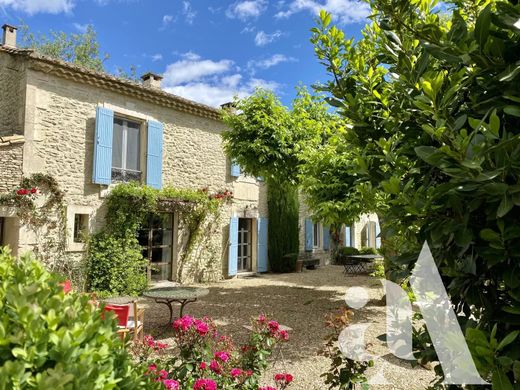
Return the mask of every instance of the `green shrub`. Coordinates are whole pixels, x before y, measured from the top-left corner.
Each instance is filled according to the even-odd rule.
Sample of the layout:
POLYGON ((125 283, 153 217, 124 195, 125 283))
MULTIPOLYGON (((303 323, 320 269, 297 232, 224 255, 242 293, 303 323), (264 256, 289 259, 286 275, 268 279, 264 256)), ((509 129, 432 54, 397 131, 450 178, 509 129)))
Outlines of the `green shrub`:
POLYGON ((347 256, 356 255, 360 253, 358 249, 354 247, 341 247, 343 248, 339 248, 335 260, 336 264, 343 264, 347 261, 347 256))
POLYGON ((132 361, 123 344, 115 332, 116 324, 112 316, 102 319, 100 309, 89 303, 89 297, 73 292, 65 294, 60 284, 61 278, 46 271, 43 266, 29 255, 22 256, 19 260, 12 257, 6 248, 0 248, 0 389, 102 389, 132 389, 155 388, 156 384, 150 383, 143 377, 143 370, 133 366, 132 361))
POLYGON ((289 253, 297 253, 299 249, 299 231, 298 227, 299 219, 299 204, 297 187, 291 184, 269 182, 268 193, 268 210, 269 214, 268 237, 268 245, 269 261, 272 271, 277 272, 293 272, 295 268, 295 260, 283 257, 289 253))
POLYGON ((278 265, 278 272, 295 272, 296 262, 298 258, 298 254, 296 253, 290 253, 284 255, 281 260, 282 260, 278 265))
POLYGON ((359 254, 374 254, 374 255, 378 253, 376 249, 371 247, 363 247, 359 250, 359 254))
POLYGON ((148 262, 143 258, 142 249, 136 237, 131 235, 128 237, 117 237, 110 235, 103 231, 92 236, 89 242, 88 257, 87 263, 88 265, 88 289, 95 292, 101 297, 116 295, 138 295, 147 288, 146 266, 148 262))

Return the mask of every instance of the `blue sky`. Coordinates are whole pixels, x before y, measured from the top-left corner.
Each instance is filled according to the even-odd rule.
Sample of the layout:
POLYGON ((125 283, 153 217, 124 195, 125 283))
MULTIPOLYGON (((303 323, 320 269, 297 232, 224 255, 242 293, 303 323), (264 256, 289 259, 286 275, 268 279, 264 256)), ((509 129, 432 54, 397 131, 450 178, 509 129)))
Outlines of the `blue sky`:
POLYGON ((318 63, 309 40, 316 15, 322 8, 332 12, 336 23, 350 36, 358 37, 369 12, 366 5, 355 0, 287 0, 283 1, 255 0, 219 1, 197 0, 0 0, 0 22, 18 25, 22 19, 33 32, 47 32, 51 30, 71 32, 83 31, 87 24, 92 24, 97 32, 102 52, 108 53, 110 57, 105 63, 106 70, 113 72, 119 67, 128 69, 131 64, 137 66, 138 76, 150 71, 164 75, 163 89, 193 100, 215 106, 230 101, 235 94, 242 96, 249 94, 258 86, 272 89, 289 105, 295 94, 295 87, 300 84, 307 85, 326 79, 324 68, 318 63))

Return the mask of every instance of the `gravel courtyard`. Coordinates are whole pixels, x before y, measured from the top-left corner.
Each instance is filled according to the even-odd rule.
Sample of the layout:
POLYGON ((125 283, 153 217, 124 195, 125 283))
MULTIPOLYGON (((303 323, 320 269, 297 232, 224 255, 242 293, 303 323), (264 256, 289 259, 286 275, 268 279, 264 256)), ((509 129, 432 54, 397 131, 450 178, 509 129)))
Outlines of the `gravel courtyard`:
MULTIPOLYGON (((259 276, 241 278, 205 285, 210 291, 209 295, 186 307, 185 313, 197 317, 209 316, 214 319, 223 334, 231 335, 238 343, 247 337, 248 332, 243 326, 249 324, 251 318, 263 313, 291 328, 289 342, 283 346, 285 366, 279 358, 274 366, 265 376, 264 385, 272 384, 273 373, 283 371, 291 373, 296 377, 291 389, 319 390, 327 388, 319 376, 328 369, 329 361, 325 358, 317 355, 328 329, 324 327, 324 316, 346 306, 343 297, 348 287, 361 286, 369 291, 370 300, 365 307, 355 312, 354 322, 373 323, 366 336, 368 353, 379 356, 370 372, 380 385, 371 385, 370 389, 425 389, 434 376, 432 372, 420 367, 412 369, 409 363, 395 358, 376 337, 385 332, 385 307, 380 303, 383 292, 380 280, 367 276, 347 276, 343 275, 341 266, 326 266, 300 273, 282 274, 267 274, 259 276)), ((166 342, 170 341, 172 333, 164 324, 168 321, 168 309, 163 305, 157 304, 150 300, 141 301, 146 310, 146 333, 150 333, 166 342)), ((178 315, 178 306, 174 312, 178 315)))

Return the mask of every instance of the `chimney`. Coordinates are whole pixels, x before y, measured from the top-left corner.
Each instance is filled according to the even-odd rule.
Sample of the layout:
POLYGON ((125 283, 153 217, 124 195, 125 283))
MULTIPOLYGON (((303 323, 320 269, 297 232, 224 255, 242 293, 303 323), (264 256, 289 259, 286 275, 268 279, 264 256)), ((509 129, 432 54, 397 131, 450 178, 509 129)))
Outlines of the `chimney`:
POLYGON ((3 39, 2 44, 5 46, 9 46, 15 48, 16 48, 16 38, 17 28, 11 25, 5 24, 2 26, 3 32, 3 39))
POLYGON ((161 89, 161 81, 163 77, 157 74, 150 72, 147 73, 140 77, 143 81, 143 86, 155 89, 161 89))
POLYGON ((221 109, 222 109, 231 113, 232 114, 237 114, 236 102, 228 102, 220 105, 221 109))

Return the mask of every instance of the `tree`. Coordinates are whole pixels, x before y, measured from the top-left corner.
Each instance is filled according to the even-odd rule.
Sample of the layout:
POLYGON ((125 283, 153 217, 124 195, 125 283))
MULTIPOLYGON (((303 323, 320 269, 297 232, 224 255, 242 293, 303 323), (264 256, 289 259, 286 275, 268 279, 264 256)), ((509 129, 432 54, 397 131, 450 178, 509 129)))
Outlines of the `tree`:
MULTIPOLYGON (((520 17, 520 6, 516 1, 496 0, 454 0, 437 7, 435 1, 419 0, 370 0, 374 22, 366 27, 360 41, 345 40, 343 32, 331 24, 331 15, 322 12, 312 37, 317 55, 331 77, 330 81, 318 87, 329 94, 327 101, 352 125, 347 131, 309 154, 304 172, 313 176, 302 184, 318 206, 321 198, 344 213, 358 200, 365 200, 367 211, 375 209, 382 218, 383 235, 394 244, 396 255, 391 257, 395 277, 405 277, 413 266, 422 242, 428 240, 478 368, 483 378, 493 382, 494 387, 507 389, 520 382, 520 341, 517 337, 520 329, 520 188, 518 184, 520 172, 520 33, 517 23, 520 17), (319 175, 331 157, 333 162, 324 175, 319 175), (340 191, 326 193, 341 187, 345 194, 340 191)), ((427 350, 419 350, 416 354, 431 361, 436 356, 427 350)), ((436 367, 437 374, 442 378, 441 366, 436 367)))
POLYGON ((224 145, 227 154, 238 163, 246 174, 264 177, 268 186, 269 228, 269 256, 271 267, 274 271, 285 271, 292 270, 293 266, 285 264, 284 255, 299 252, 299 206, 299 172, 302 161, 302 154, 307 148, 312 148, 322 142, 322 137, 327 137, 334 127, 339 125, 327 111, 326 105, 303 89, 299 90, 298 97, 294 100, 292 110, 285 108, 272 92, 259 89, 250 97, 235 101, 235 111, 224 111, 224 120, 230 129, 223 133, 224 145))
POLYGON ((100 71, 104 71, 103 62, 108 58, 108 54, 104 54, 102 59, 99 50, 99 44, 97 40, 97 35, 92 25, 88 25, 85 32, 81 33, 68 35, 64 32, 50 31, 49 36, 41 33, 37 35, 29 31, 28 25, 22 25, 22 30, 23 34, 22 41, 22 46, 26 48, 33 49, 44 55, 82 66, 91 70, 100 71))

